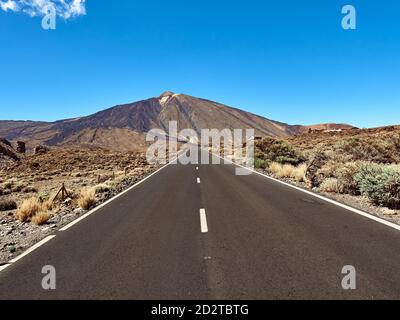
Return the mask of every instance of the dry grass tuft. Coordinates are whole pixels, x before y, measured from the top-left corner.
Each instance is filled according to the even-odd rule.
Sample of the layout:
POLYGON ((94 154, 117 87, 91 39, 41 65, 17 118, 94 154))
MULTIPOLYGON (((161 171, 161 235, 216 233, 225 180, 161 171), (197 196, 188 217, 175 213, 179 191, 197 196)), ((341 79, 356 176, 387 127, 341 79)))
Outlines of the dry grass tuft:
POLYGON ((32 198, 25 200, 22 204, 19 210, 15 215, 15 217, 19 220, 23 222, 34 216, 37 212, 42 211, 43 205, 38 198, 32 197, 32 198))
POLYGON ((41 211, 39 211, 33 216, 31 220, 33 224, 38 225, 42 225, 48 221, 50 219, 51 215, 49 212, 41 211))
POLYGON ((44 211, 48 211, 53 209, 53 204, 51 200, 46 200, 48 201, 44 201, 42 204, 42 208, 44 211))
POLYGON ((270 164, 269 170, 278 177, 281 178, 285 177, 288 178, 293 178, 300 182, 304 181, 305 179, 305 173, 307 168, 306 164, 302 164, 296 167, 292 165, 288 164, 282 164, 275 162, 274 162, 270 164))
POLYGON ((298 165, 300 166, 295 167, 292 173, 292 177, 298 181, 299 182, 303 182, 306 180, 305 177, 306 172, 307 168, 307 164, 303 163, 305 164, 298 165))
POLYGON ((109 191, 112 188, 109 185, 105 184, 99 184, 94 187, 96 195, 97 194, 104 193, 109 191))
POLYGON ((85 188, 81 190, 80 195, 78 199, 78 204, 82 209, 87 210, 91 208, 96 202, 95 193, 96 195, 96 193, 94 188, 85 188))
POLYGON ((338 193, 340 192, 340 188, 338 180, 335 178, 327 178, 321 183, 320 188, 321 191, 329 192, 338 193))

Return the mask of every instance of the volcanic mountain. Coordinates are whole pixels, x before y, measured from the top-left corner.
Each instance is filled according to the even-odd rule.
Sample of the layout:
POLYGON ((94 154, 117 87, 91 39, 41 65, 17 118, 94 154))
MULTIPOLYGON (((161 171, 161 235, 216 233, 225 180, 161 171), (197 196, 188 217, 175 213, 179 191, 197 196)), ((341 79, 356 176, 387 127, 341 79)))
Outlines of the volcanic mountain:
POLYGON ((145 135, 150 129, 159 128, 168 132, 168 122, 174 120, 178 122, 178 130, 189 128, 195 130, 198 134, 202 128, 214 129, 242 129, 253 128, 257 136, 288 136, 304 131, 303 126, 293 126, 272 120, 215 102, 182 94, 176 94, 168 91, 157 97, 123 105, 116 106, 85 117, 49 122, 15 121, 0 121, 0 136, 12 141, 21 140, 26 142, 28 149, 40 144, 51 146, 65 146, 98 147, 120 150, 142 150, 145 146, 145 135))

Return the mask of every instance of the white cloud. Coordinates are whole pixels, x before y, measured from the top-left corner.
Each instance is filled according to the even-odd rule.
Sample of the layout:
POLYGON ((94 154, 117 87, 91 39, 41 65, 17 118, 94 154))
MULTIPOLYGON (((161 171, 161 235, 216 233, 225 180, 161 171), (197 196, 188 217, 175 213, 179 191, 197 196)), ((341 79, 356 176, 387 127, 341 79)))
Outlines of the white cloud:
POLYGON ((56 10, 58 16, 65 19, 69 19, 78 16, 86 14, 86 9, 85 4, 86 0, 0 0, 0 6, 3 11, 9 11, 22 12, 31 16, 41 16, 45 15, 47 10, 48 6, 53 6, 56 10))
POLYGON ((15 2, 12 0, 7 0, 6 2, 0 1, 0 6, 2 10, 6 11, 11 10, 11 11, 15 11, 17 10, 17 6, 15 2))

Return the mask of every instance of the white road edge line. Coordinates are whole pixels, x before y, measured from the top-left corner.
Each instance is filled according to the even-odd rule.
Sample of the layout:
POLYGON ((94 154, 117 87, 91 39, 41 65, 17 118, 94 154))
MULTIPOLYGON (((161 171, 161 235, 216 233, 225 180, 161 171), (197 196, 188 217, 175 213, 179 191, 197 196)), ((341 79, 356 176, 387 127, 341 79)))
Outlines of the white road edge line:
POLYGON ((207 220, 206 216, 205 209, 200 209, 200 218, 201 232, 203 233, 207 233, 208 231, 207 220))
POLYGON ((201 178, 197 177, 197 183, 200 183, 200 179, 201 178))
POLYGON ((0 272, 4 270, 11 265, 7 263, 8 264, 5 264, 1 266, 0 267, 0 272))
POLYGON ((5 269, 32 252, 49 241, 56 237, 56 235, 50 235, 43 239, 39 242, 34 245, 18 256, 9 261, 8 263, 0 267, 0 271, 6 270, 5 269))
MULTIPOLYGON (((173 163, 176 159, 174 159, 174 160, 166 164, 148 176, 144 178, 132 186, 118 194, 117 195, 98 206, 93 209, 82 216, 73 221, 59 230, 60 231, 65 231, 89 216, 102 208, 111 202, 115 200, 131 190, 139 185, 165 168, 173 163)), ((179 156, 178 157, 178 158, 182 156, 183 154, 179 156)))
MULTIPOLYGON (((184 155, 183 151, 181 154, 148 176, 144 178, 132 186, 118 194, 92 210, 88 212, 79 218, 73 221, 69 224, 58 230, 59 231, 64 231, 68 229, 74 225, 106 205, 114 200, 115 200, 124 194, 159 172, 171 164, 177 159, 184 155)), ((9 261, 4 265, 0 266, 0 272, 4 270, 11 265, 21 259, 35 250, 44 244, 53 239, 57 235, 50 235, 48 236, 29 248, 21 254, 13 259, 9 261)))
POLYGON ((216 156, 224 160, 226 160, 232 164, 243 168, 262 176, 279 183, 307 194, 317 198, 335 205, 360 215, 397 230, 400 231, 400 225, 391 222, 384 219, 358 209, 353 208, 349 206, 315 193, 293 185, 282 181, 259 172, 255 170, 233 162, 232 160, 224 158, 217 154, 211 153, 211 154, 216 156))

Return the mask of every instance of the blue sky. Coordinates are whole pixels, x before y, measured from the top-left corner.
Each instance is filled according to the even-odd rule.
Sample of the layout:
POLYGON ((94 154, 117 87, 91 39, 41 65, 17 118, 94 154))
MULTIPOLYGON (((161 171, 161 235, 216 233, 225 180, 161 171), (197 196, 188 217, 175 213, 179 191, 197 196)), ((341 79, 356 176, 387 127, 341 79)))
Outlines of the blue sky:
POLYGON ((345 122, 361 127, 400 124, 400 1, 382 1, 291 0, 270 1, 240 0, 86 0, 86 15, 77 15, 68 19, 58 17, 56 30, 45 31, 41 27, 41 16, 32 17, 25 13, 0 10, 0 119, 56 120, 90 114, 111 106, 156 96, 167 90, 207 98, 291 124, 310 124, 324 122, 345 122), (353 4, 357 10, 357 31, 346 31, 341 28, 341 7, 346 4, 353 4))

